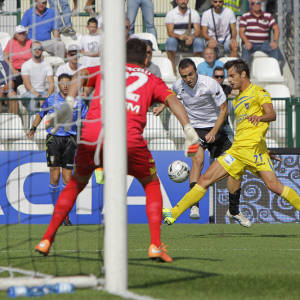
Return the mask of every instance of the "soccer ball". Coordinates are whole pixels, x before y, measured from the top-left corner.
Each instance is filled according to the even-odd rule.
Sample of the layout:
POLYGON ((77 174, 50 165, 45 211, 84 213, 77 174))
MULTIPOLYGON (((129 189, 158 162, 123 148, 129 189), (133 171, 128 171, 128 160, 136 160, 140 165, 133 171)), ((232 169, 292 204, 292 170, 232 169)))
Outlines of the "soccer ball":
POLYGON ((190 169, 187 163, 184 162, 179 160, 176 160, 171 163, 168 168, 168 175, 171 180, 177 183, 180 183, 186 181, 189 176, 190 170, 190 169))

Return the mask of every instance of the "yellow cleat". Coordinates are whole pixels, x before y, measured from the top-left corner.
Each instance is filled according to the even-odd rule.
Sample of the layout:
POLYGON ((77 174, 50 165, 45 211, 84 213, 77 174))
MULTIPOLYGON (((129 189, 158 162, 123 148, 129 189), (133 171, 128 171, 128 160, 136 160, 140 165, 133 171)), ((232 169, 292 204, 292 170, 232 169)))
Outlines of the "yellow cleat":
POLYGON ((171 209, 165 208, 163 208, 162 213, 162 217, 165 223, 169 225, 171 225, 177 220, 172 216, 171 209))

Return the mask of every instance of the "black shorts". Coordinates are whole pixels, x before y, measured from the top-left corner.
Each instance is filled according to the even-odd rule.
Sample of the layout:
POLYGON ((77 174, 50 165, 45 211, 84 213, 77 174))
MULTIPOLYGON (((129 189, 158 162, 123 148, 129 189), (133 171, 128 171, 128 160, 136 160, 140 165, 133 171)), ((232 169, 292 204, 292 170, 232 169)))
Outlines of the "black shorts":
MULTIPOLYGON (((210 156, 211 158, 215 158, 219 156, 232 146, 232 144, 222 127, 217 134, 215 138, 215 142, 213 143, 208 143, 204 146, 201 146, 205 149, 206 149, 210 152, 210 156)), ((209 128, 195 128, 196 131, 199 137, 203 139, 205 142, 205 137, 208 132, 213 128, 211 127, 209 128)))
POLYGON ((76 149, 77 149, 76 136, 70 135, 72 136, 55 136, 48 133, 46 140, 46 145, 47 167, 61 167, 67 169, 73 169, 74 165, 74 160, 76 149))

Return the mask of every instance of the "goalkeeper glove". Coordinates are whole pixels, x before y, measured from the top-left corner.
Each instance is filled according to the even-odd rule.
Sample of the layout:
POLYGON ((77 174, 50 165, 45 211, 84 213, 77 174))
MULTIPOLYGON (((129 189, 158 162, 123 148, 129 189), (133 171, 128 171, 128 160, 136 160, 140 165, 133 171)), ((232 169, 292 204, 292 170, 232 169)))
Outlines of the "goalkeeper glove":
POLYGON ((198 150, 200 143, 199 137, 197 133, 190 123, 189 123, 184 126, 185 140, 185 147, 184 145, 185 152, 185 156, 194 156, 198 150))
POLYGON ((46 116, 45 119, 45 125, 46 129, 53 127, 51 131, 51 134, 55 134, 59 128, 61 126, 66 123, 68 124, 64 126, 64 131, 69 131, 72 124, 73 114, 74 97, 68 96, 66 98, 66 102, 62 104, 60 108, 55 112, 46 116))

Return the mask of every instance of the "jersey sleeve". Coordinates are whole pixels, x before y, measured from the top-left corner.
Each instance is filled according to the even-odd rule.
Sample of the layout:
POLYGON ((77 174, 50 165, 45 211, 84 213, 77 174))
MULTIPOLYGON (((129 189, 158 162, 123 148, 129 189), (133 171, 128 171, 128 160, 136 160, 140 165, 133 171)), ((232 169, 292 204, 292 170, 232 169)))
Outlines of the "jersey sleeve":
POLYGON ((264 104, 268 103, 271 104, 272 102, 270 94, 262 88, 260 88, 257 93, 258 93, 258 95, 257 99, 261 107, 264 104))
POLYGON ((50 96, 46 98, 41 107, 41 108, 40 112, 38 112, 41 118, 43 118, 49 111, 48 106, 49 108, 49 101, 50 97, 53 97, 51 96, 50 96))
POLYGON ((87 82, 86 86, 91 87, 95 87, 96 82, 97 78, 97 76, 98 76, 100 72, 100 67, 98 66, 94 66, 96 67, 89 67, 85 69, 87 70, 89 74, 88 77, 89 77, 87 82))
POLYGON ((226 96, 223 90, 223 89, 219 83, 215 80, 211 78, 209 78, 210 80, 208 81, 209 83, 212 96, 215 102, 218 107, 222 105, 225 101, 226 103, 226 96))
POLYGON ((154 81, 153 83, 154 85, 153 99, 155 99, 155 101, 163 102, 164 103, 168 97, 168 96, 172 95, 176 95, 175 94, 171 89, 169 89, 162 79, 158 78, 153 75, 154 81))

